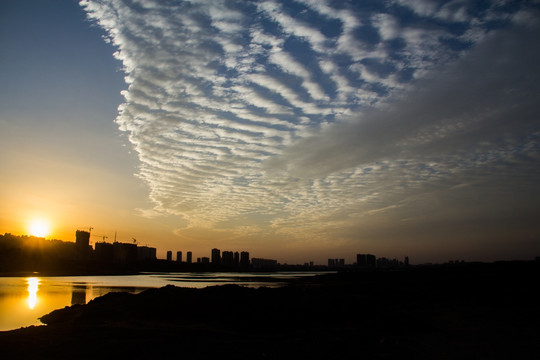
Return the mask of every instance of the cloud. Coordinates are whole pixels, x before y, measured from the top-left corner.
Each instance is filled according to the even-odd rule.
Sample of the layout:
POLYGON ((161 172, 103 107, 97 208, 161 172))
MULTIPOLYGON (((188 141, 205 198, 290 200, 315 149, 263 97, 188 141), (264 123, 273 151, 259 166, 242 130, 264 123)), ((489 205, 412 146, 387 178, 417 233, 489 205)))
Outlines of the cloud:
POLYGON ((266 176, 284 179, 300 188, 310 184, 314 194, 329 202, 276 224, 283 229, 286 225, 291 232, 306 218, 317 219, 321 229, 332 222, 343 230, 352 225, 347 219, 386 213, 384 218, 396 221, 410 219, 412 213, 422 214, 414 222, 430 220, 438 212, 443 212, 447 220, 458 217, 463 221, 474 221, 484 217, 500 217, 511 203, 519 211, 530 214, 538 203, 536 186, 540 173, 538 163, 540 146, 539 73, 535 68, 540 58, 540 51, 531 45, 540 33, 537 27, 512 29, 491 34, 489 38, 455 63, 433 71, 429 77, 418 81, 406 92, 387 101, 384 106, 367 112, 355 120, 333 124, 316 135, 301 140, 283 150, 282 154, 265 160, 266 176), (322 187, 312 179, 323 179, 328 183, 322 187), (433 208, 433 204, 447 204, 446 208, 433 208), (519 209, 517 197, 528 210, 519 209), (475 199, 469 207, 473 213, 463 206, 475 199), (473 191, 456 190, 465 186, 473 191))
POLYGON ((442 67, 431 72, 430 76, 418 81, 405 93, 388 100, 383 107, 367 112, 354 121, 338 123, 315 136, 301 140, 285 150, 282 156, 267 160, 277 169, 286 169, 287 173, 299 176, 323 176, 330 173, 369 163, 425 154, 433 156, 481 150, 483 144, 489 143, 493 148, 505 141, 516 141, 515 145, 519 145, 519 140, 539 130, 538 120, 539 112, 536 105, 539 101, 538 84, 540 77, 535 64, 540 58, 540 51, 531 45, 539 31, 535 29, 519 28, 492 34, 490 38, 452 65, 442 67))
MULTIPOLYGON (((191 226, 212 227, 239 219, 258 219, 265 214, 260 231, 301 235, 308 228, 322 237, 360 217, 379 215, 404 209, 404 192, 436 184, 455 186, 460 181, 447 179, 465 169, 485 169, 511 157, 534 156, 536 149, 536 112, 532 105, 538 99, 534 90, 536 51, 532 46, 534 30, 502 30, 496 34, 486 17, 496 13, 500 22, 504 11, 490 8, 480 13, 462 12, 458 18, 448 18, 443 7, 425 2, 389 2, 375 11, 361 3, 337 5, 324 2, 266 2, 256 4, 230 1, 194 2, 81 0, 88 17, 106 30, 117 49, 115 56, 123 62, 128 86, 116 122, 129 137, 140 158, 138 176, 149 185, 154 213, 180 214, 191 226), (399 18, 406 6, 423 21, 399 18), (468 16, 470 23, 455 24, 468 16), (520 121, 510 121, 510 113, 520 121)), ((530 22, 529 9, 523 5, 506 11, 508 22, 530 22)))

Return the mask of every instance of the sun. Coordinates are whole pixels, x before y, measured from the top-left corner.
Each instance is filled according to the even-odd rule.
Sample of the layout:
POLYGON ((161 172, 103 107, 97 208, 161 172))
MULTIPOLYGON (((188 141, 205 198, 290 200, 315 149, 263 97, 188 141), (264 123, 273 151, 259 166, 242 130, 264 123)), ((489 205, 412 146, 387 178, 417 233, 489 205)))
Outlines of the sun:
POLYGON ((28 228, 29 232, 29 234, 38 237, 46 237, 50 232, 50 226, 48 221, 44 219, 36 219, 31 221, 28 228))

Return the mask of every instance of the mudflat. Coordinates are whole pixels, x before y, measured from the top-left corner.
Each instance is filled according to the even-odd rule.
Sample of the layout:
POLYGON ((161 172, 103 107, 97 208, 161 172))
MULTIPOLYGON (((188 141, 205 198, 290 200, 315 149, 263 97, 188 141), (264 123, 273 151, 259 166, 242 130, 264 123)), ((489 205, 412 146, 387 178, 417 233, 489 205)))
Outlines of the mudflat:
POLYGON ((536 292, 540 271, 540 262, 518 262, 514 263, 474 264, 447 267, 435 266, 390 270, 374 270, 352 271, 301 279, 281 288, 252 288, 230 285, 193 289, 170 286, 145 291, 139 294, 113 293, 97 298, 85 305, 76 305, 55 311, 42 317, 45 326, 30 327, 0 333, 0 347, 3 358, 95 359, 100 357, 143 358, 186 358, 205 359, 222 358, 251 359, 330 359, 536 359, 540 358, 540 295, 536 292))

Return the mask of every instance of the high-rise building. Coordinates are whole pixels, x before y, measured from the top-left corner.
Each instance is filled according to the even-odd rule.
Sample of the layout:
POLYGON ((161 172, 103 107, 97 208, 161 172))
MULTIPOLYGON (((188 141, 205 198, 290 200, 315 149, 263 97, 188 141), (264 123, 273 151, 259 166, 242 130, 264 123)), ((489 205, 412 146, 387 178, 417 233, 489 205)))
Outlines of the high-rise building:
POLYGON ((96 261, 109 263, 113 262, 113 244, 104 242, 99 242, 95 243, 95 251, 94 253, 96 261))
POLYGON ((156 258, 156 248, 145 246, 139 246, 141 247, 137 247, 137 259, 138 261, 151 260, 155 260, 156 258))
POLYGON ((366 255, 367 265, 368 267, 372 267, 372 268, 376 267, 376 259, 375 255, 368 254, 366 255))
POLYGON ((362 267, 368 267, 372 268, 376 267, 376 259, 375 255, 369 254, 357 254, 357 266, 362 267))
POLYGON ((220 250, 216 248, 215 248, 211 250, 211 263, 217 265, 219 265, 221 261, 220 250))
POLYGON ((240 262, 240 255, 238 251, 234 252, 233 266, 238 267, 240 262))
POLYGON ((222 255, 221 264, 225 266, 232 266, 233 264, 234 259, 234 255, 232 251, 223 251, 222 255))
MULTIPOLYGON (((334 258, 336 259, 328 259, 328 266, 331 267, 344 267, 345 265, 345 261, 344 259, 340 259, 334 258)), ((312 264, 311 266, 313 266, 312 264)))
POLYGON ((357 254, 357 266, 363 267, 367 266, 367 261, 366 254, 357 254))
POLYGON ((167 261, 172 261, 172 251, 168 250, 170 251, 167 251, 167 261))
POLYGON ((114 262, 119 263, 131 263, 137 261, 137 257, 138 253, 137 246, 136 244, 115 242, 113 245, 113 258, 114 262))
POLYGON ((90 253, 90 247, 89 243, 90 237, 90 232, 80 230, 76 230, 76 248, 77 256, 79 260, 87 260, 90 253))
POLYGON ((242 251, 240 255, 240 266, 246 268, 250 266, 250 259, 249 252, 243 251, 242 251))
POLYGON ((182 263, 182 251, 177 251, 176 256, 176 261, 180 263, 181 261, 182 263))
POLYGON ((192 252, 190 251, 188 251, 186 255, 186 263, 191 264, 192 262, 192 252))

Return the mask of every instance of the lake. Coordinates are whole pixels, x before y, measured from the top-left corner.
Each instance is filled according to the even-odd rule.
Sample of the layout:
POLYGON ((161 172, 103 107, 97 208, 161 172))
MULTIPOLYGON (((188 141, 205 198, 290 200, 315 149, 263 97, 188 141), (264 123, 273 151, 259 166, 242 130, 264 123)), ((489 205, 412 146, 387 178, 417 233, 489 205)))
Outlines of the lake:
POLYGON ((108 276, 26 277, 0 277, 0 332, 33 325, 42 325, 38 318, 54 310, 77 304, 85 304, 91 300, 110 292, 124 292, 137 293, 149 288, 157 288, 169 285, 173 285, 181 287, 202 288, 208 286, 228 284, 235 284, 251 287, 276 287, 284 285, 290 280, 302 277, 318 275, 327 272, 302 272, 236 273, 215 272, 211 273, 143 273, 138 275, 108 276))

